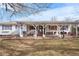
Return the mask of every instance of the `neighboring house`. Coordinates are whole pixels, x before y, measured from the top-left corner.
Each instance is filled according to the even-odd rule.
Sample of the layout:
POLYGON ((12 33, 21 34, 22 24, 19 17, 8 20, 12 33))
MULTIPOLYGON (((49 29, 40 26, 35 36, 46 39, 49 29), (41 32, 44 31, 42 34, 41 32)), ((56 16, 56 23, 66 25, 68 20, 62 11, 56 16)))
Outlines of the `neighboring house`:
POLYGON ((25 22, 21 21, 23 22, 19 21, 17 22, 1 22, 0 25, 0 36, 6 36, 10 35, 10 36, 14 35, 18 35, 20 37, 34 36, 35 37, 39 36, 44 37, 56 37, 54 36, 58 37, 61 37, 62 35, 70 37, 68 36, 74 36, 78 37, 79 33, 79 22, 45 22, 47 21, 43 22, 25 22))
POLYGON ((15 22, 1 22, 0 25, 0 35, 15 35, 17 31, 16 25, 18 24, 15 22))

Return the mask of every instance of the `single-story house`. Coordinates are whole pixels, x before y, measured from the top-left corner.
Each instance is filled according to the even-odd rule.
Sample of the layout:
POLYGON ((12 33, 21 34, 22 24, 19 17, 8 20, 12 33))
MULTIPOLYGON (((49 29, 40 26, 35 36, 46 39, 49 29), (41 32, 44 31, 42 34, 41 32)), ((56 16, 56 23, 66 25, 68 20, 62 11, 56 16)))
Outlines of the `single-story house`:
POLYGON ((1 22, 0 25, 0 36, 13 36, 13 35, 21 37, 25 37, 29 36, 38 37, 38 36, 43 37, 49 37, 47 36, 51 37, 55 36, 53 37, 57 36, 55 37, 61 37, 62 35, 70 37, 68 36, 74 36, 78 37, 79 35, 79 22, 62 22, 64 21, 60 22, 56 21, 58 22, 53 22, 49 21, 51 22, 46 21, 34 22, 29 21, 31 22, 21 21, 11 22, 13 21, 9 22, 1 22))

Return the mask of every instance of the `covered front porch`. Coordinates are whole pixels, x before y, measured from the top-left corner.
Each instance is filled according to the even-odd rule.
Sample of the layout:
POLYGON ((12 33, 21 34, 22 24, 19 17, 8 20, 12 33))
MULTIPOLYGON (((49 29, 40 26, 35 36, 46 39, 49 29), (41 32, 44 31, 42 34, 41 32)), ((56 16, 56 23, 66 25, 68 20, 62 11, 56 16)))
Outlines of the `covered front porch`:
POLYGON ((66 24, 60 23, 53 23, 55 24, 51 23, 36 23, 30 22, 32 23, 27 22, 29 23, 19 23, 20 30, 19 35, 21 37, 31 37, 35 38, 42 37, 42 38, 49 37, 62 37, 62 34, 63 32, 65 37, 69 37, 73 35, 70 35, 74 32, 72 30, 73 28, 71 27, 75 27, 75 32, 74 36, 77 37, 78 37, 79 29, 78 31, 79 26, 76 24, 69 24, 71 23, 68 24, 64 23, 66 24))
MULTIPOLYGON (((59 32, 61 32, 60 29, 61 27, 59 25, 55 24, 51 25, 53 24, 27 24, 27 26, 26 24, 24 28, 22 25, 23 28, 21 31, 20 37, 26 37, 30 36, 35 38, 40 37, 44 37, 42 38, 47 37, 59 37, 61 33, 59 32), (24 29, 25 27, 26 29, 25 31, 24 29)), ((67 32, 67 34, 68 34, 68 33, 67 32)))

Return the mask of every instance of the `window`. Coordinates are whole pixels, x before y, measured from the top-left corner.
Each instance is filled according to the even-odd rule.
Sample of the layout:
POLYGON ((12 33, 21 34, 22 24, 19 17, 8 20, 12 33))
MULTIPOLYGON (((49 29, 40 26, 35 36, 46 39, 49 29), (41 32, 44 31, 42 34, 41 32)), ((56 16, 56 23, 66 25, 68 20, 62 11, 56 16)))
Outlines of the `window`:
POLYGON ((62 25, 61 30, 67 30, 68 28, 68 26, 63 26, 62 25))
POLYGON ((34 26, 29 26, 29 30, 31 30, 35 29, 34 26))
POLYGON ((49 26, 49 29, 52 30, 57 30, 57 26, 49 26))
POLYGON ((12 25, 2 25, 2 30, 12 30, 12 25))

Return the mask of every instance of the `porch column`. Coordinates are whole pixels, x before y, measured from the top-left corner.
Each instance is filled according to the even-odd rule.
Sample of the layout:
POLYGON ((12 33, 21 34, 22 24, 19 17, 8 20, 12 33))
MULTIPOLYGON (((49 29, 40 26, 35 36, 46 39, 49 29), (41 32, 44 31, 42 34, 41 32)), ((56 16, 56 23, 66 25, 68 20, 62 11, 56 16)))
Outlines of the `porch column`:
POLYGON ((78 33, 77 24, 76 27, 76 37, 78 37, 78 33))
POLYGON ((57 25, 57 31, 58 33, 57 34, 59 38, 60 36, 60 25, 57 25))
POLYGON ((37 38, 37 26, 35 26, 35 29, 34 38, 37 38))
POLYGON ((22 28, 22 24, 18 22, 17 23, 17 30, 19 37, 23 37, 22 28))
POLYGON ((22 26, 19 26, 19 30, 20 32, 19 33, 20 37, 23 37, 22 26))
POLYGON ((43 27, 43 37, 45 37, 45 24, 43 27))
POLYGON ((59 35, 59 25, 57 25, 57 35, 59 35))

